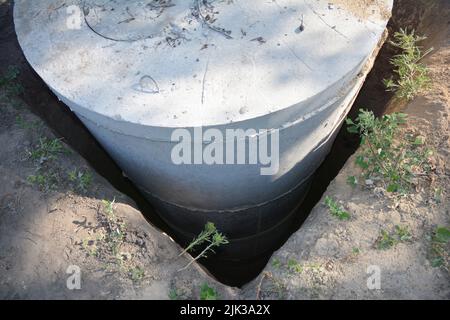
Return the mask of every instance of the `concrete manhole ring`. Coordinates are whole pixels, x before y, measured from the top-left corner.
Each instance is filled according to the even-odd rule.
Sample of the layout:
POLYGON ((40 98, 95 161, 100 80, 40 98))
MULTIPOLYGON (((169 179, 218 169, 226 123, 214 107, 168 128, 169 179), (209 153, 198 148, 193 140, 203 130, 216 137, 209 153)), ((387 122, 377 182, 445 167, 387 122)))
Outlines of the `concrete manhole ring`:
MULTIPOLYGON (((331 6, 328 0, 279 0, 275 1, 215 0, 44 0, 40 1, 16 0, 14 10, 16 33, 27 60, 58 97, 68 105, 98 140, 172 228, 180 231, 177 236, 189 242, 210 220, 231 240, 227 250, 229 258, 235 256, 235 251, 246 257, 255 256, 283 237, 316 169, 327 155, 340 126, 361 86, 384 36, 389 15, 371 14, 362 19, 366 6, 373 0, 339 0, 340 6, 331 6), (175 160, 178 129, 198 143, 200 159, 175 160), (274 137, 273 168, 268 166, 266 161, 250 161, 250 146, 266 146, 274 137), (201 141, 208 129, 214 129, 213 141, 224 151, 215 151, 219 161, 213 166, 203 161, 203 150, 212 141, 201 141), (232 133, 229 139, 226 132, 244 132, 245 137, 238 139, 244 147, 242 166, 236 162, 238 146, 232 133), (85 13, 79 24, 72 24, 71 19, 81 18, 85 13), (78 14, 71 14, 70 7, 76 7, 78 14), (266 174, 261 169, 275 169, 266 174)), ((393 0, 378 0, 380 12, 391 12, 393 0)), ((261 160, 261 151, 254 155, 261 160)))

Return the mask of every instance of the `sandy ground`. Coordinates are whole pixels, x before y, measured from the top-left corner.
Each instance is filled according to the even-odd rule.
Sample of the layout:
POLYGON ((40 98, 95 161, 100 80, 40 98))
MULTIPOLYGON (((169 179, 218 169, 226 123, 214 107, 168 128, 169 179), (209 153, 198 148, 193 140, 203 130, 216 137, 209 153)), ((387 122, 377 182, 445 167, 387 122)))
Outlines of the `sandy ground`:
POLYGON ((151 226, 133 206, 132 201, 115 190, 101 177, 96 174, 79 155, 62 142, 60 144, 63 149, 35 158, 36 152, 42 150, 41 141, 58 141, 40 119, 30 113, 21 100, 7 95, 3 89, 0 95, 0 204, 0 299, 166 299, 171 298, 199 299, 201 286, 207 284, 216 290, 220 298, 230 298, 234 296, 234 291, 215 282, 196 265, 182 272, 177 272, 190 261, 187 257, 177 257, 182 249, 169 238, 151 226), (67 282, 77 266, 81 272, 81 290, 67 288, 67 282), (69 175, 75 170, 93 178, 75 179, 69 175), (44 179, 30 182, 30 177, 40 176, 44 179), (121 236, 115 236, 119 229, 121 236), (107 205, 104 200, 112 202, 107 205))
POLYGON ((448 12, 441 11, 442 24, 435 23, 428 31, 434 32, 426 45, 435 47, 434 53, 425 60, 431 71, 432 88, 406 105, 393 101, 389 111, 401 111, 409 115, 409 121, 403 130, 426 137, 426 144, 436 152, 431 162, 433 169, 430 175, 419 178, 416 192, 406 197, 396 197, 378 188, 352 187, 347 183, 347 177, 361 175, 354 162, 358 153, 349 159, 342 171, 332 183, 305 223, 273 257, 261 275, 243 289, 242 296, 249 299, 450 299, 449 246, 447 242, 444 266, 433 268, 430 257, 432 233, 439 225, 449 228, 450 222, 450 166, 449 95, 450 83, 450 34, 448 24, 448 12), (376 245, 382 230, 395 233, 396 226, 409 228, 412 238, 401 242, 386 250, 379 250, 376 245), (327 195, 337 200, 351 215, 350 221, 340 221, 332 216, 323 201, 327 195))
MULTIPOLYGON (((39 118, 31 114, 27 105, 13 94, 14 85, 0 88, 0 299, 169 299, 199 299, 201 288, 205 283, 216 290, 220 299, 420 299, 450 299, 450 276, 447 267, 433 267, 430 262, 431 235, 437 226, 449 226, 450 145, 449 116, 450 51, 448 17, 441 9, 439 19, 424 20, 421 27, 432 35, 426 45, 437 48, 426 60, 431 69, 433 88, 405 106, 393 102, 390 110, 402 110, 411 116, 406 129, 421 133, 436 152, 433 171, 430 176, 420 178, 418 191, 411 196, 397 199, 377 189, 351 188, 346 181, 349 175, 355 176, 359 173, 352 156, 328 189, 305 223, 272 258, 262 274, 241 290, 226 287, 216 282, 195 264, 185 272, 177 271, 189 262, 189 257, 179 257, 180 247, 146 221, 131 200, 116 190, 100 176, 74 151, 62 141, 51 152, 42 152, 42 143, 55 141, 55 135, 39 118), (412 238, 385 251, 374 247, 382 229, 392 231, 397 225, 409 227, 412 238), (322 201, 327 195, 337 199, 352 216, 350 221, 340 221, 331 216, 322 201), (81 289, 70 290, 67 285, 68 280, 77 280, 68 271, 77 271, 77 266, 81 272, 81 289), (380 272, 380 289, 369 288, 366 281, 378 271, 380 272)), ((69 287, 76 286, 76 282, 69 282, 69 287)))

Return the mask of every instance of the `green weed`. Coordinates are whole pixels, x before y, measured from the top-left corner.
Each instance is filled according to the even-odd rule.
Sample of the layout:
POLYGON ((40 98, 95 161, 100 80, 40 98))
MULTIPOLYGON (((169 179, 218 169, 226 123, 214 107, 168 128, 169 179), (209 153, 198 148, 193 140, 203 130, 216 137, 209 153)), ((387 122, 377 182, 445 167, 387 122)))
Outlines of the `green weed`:
POLYGON ((81 245, 83 249, 87 252, 89 256, 94 256, 94 257, 98 255, 98 249, 96 245, 95 246, 95 241, 88 239, 84 239, 81 245))
POLYGON ((41 164, 47 161, 57 159, 58 155, 65 153, 67 155, 68 151, 63 145, 60 139, 40 138, 38 143, 36 147, 32 150, 28 152, 31 159, 36 160, 41 164))
POLYGON ((80 192, 84 193, 87 192, 92 182, 93 177, 91 172, 74 169, 74 170, 70 171, 68 175, 70 181, 75 185, 75 189, 80 192))
POLYGON ((400 135, 400 126, 406 123, 407 115, 399 113, 387 115, 377 119, 371 111, 361 110, 356 120, 347 119, 348 131, 352 133, 359 134, 362 138, 361 144, 362 148, 355 162, 363 171, 365 178, 375 182, 382 182, 387 192, 397 192, 403 194, 410 192, 413 182, 413 178, 420 174, 428 172, 430 168, 429 164, 429 158, 434 154, 431 150, 425 147, 424 139, 422 137, 409 134, 400 135))
POLYGON ((395 240, 392 235, 390 235, 387 231, 383 230, 381 230, 381 233, 378 239, 377 240, 377 249, 382 250, 387 250, 394 246, 397 242, 395 240))
POLYGON ((404 226, 395 225, 395 233, 399 241, 402 242, 410 241, 412 240, 412 236, 408 228, 404 226))
POLYGON ((210 222, 207 222, 205 226, 201 233, 188 245, 182 253, 180 253, 180 256, 192 250, 196 247, 210 240, 211 237, 217 230, 214 224, 210 222))
POLYGON ((177 289, 173 288, 171 289, 170 290, 168 296, 170 300, 180 300, 180 296, 177 289))
POLYGON ((357 186, 358 184, 358 178, 354 176, 348 176, 347 179, 347 184, 351 186, 353 188, 357 186))
POLYGON ((276 269, 279 269, 281 266, 281 262, 278 258, 274 258, 272 262, 272 267, 276 269))
POLYGON ((407 242, 412 240, 412 236, 410 232, 407 227, 396 225, 394 232, 389 232, 385 230, 381 230, 380 234, 376 242, 376 248, 379 250, 387 250, 395 246, 401 242, 407 242))
POLYGON ((111 200, 113 201, 106 200, 102 200, 103 208, 104 212, 106 213, 108 217, 110 217, 114 218, 114 212, 115 208, 114 207, 115 203, 115 199, 111 200))
POLYGON ((421 91, 429 87, 431 81, 428 74, 429 72, 427 66, 420 62, 421 60, 433 50, 432 48, 423 53, 421 47, 418 46, 418 43, 426 39, 427 37, 417 36, 414 31, 409 32, 402 29, 394 34, 394 40, 390 41, 390 44, 400 49, 401 53, 395 56, 391 59, 391 63, 394 67, 394 73, 396 73, 396 78, 392 77, 383 81, 388 91, 395 92, 397 97, 404 99, 411 100, 421 91))
POLYGON ((325 204, 328 208, 329 209, 331 214, 336 217, 340 220, 349 220, 350 218, 350 214, 346 211, 335 201, 330 197, 328 195, 325 199, 325 204))
POLYGON ((56 173, 49 172, 47 173, 36 173, 38 174, 28 176, 27 181, 32 184, 38 186, 39 189, 44 193, 55 190, 58 183, 58 177, 56 173))
POLYGON ((290 259, 287 264, 288 270, 295 273, 302 273, 303 271, 303 267, 298 261, 294 259, 290 259))
POLYGON ((431 238, 431 247, 428 256, 432 266, 437 268, 442 267, 449 271, 449 256, 450 234, 450 230, 445 227, 437 227, 434 231, 431 238))
POLYGON ((195 238, 187 248, 179 255, 181 255, 192 249, 196 246, 205 243, 207 244, 206 248, 201 251, 198 255, 183 268, 178 271, 184 270, 190 266, 194 262, 201 258, 206 258, 209 252, 214 252, 213 249, 229 243, 227 237, 218 231, 213 223, 209 222, 205 226, 203 232, 201 232, 199 236, 195 238))
POLYGON ((204 283, 201 288, 200 293, 200 300, 218 300, 219 298, 219 296, 217 292, 214 288, 208 287, 210 286, 206 283, 204 283))
POLYGON ((121 246, 122 246, 125 236, 125 225, 115 214, 114 208, 115 200, 112 201, 102 200, 104 212, 106 215, 106 221, 104 222, 104 226, 106 230, 106 234, 103 240, 107 243, 112 255, 117 258, 119 255, 121 246))
POLYGON ((142 281, 145 275, 145 271, 140 267, 136 266, 137 267, 130 268, 128 273, 130 277, 133 282, 137 282, 142 281))
POLYGON ((22 129, 33 129, 40 128, 42 124, 39 120, 31 121, 26 121, 21 115, 17 115, 15 121, 18 126, 22 129))
POLYGON ((4 74, 0 76, 0 88, 4 88, 5 90, 7 95, 17 95, 22 93, 23 92, 23 88, 21 84, 17 83, 17 79, 20 74, 20 69, 16 66, 9 66, 7 70, 4 74))

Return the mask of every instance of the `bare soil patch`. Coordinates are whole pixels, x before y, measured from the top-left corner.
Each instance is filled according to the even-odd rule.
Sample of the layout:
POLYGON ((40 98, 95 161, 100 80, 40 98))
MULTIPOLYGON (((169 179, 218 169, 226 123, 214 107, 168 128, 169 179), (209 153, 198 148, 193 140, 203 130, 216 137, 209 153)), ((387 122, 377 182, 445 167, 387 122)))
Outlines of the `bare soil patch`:
POLYGON ((409 103, 392 100, 388 107, 389 111, 401 111, 409 115, 409 121, 402 130, 425 137, 426 143, 434 152, 431 174, 418 177, 415 191, 409 196, 395 196, 382 189, 368 186, 352 188, 347 181, 348 176, 359 176, 360 170, 354 163, 358 153, 350 158, 303 225, 273 257, 261 275, 244 289, 242 295, 247 298, 274 299, 450 299, 449 242, 440 245, 441 257, 436 261, 436 230, 440 227, 450 228, 450 169, 449 92, 450 74, 449 67, 450 57, 449 26, 450 8, 447 2, 432 2, 425 8, 418 6, 410 11, 414 15, 417 11, 422 18, 416 25, 418 33, 430 36, 425 46, 433 46, 436 50, 424 60, 429 67, 432 80, 432 87, 409 103), (329 210, 324 204, 326 196, 335 199, 351 216, 350 221, 341 221, 331 215, 329 210), (367 284, 369 277, 374 274, 375 270, 380 270, 381 289, 370 288, 367 284))
POLYGON ((183 272, 177 272, 191 260, 186 256, 178 257, 182 250, 175 242, 147 222, 131 200, 116 190, 63 141, 57 138, 41 119, 30 113, 23 101, 9 94, 9 86, 1 88, 0 95, 0 278, 0 299, 166 299, 170 297, 184 299, 199 299, 201 288, 205 283, 216 291, 220 298, 232 298, 235 294, 233 289, 224 287, 212 279, 196 263, 183 272), (74 266, 80 270, 81 289, 72 291, 66 285, 74 266))

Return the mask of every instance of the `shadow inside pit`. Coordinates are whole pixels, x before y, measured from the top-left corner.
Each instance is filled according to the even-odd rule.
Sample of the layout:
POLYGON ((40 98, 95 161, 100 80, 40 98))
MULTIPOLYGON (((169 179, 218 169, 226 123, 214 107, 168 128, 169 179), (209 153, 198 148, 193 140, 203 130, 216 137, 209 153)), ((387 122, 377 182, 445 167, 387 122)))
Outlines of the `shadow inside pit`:
MULTIPOLYGON (((0 50, 2 54, 0 58, 0 74, 4 72, 8 66, 13 65, 18 66, 21 71, 20 80, 24 88, 24 93, 21 98, 26 102, 33 112, 39 116, 55 131, 56 135, 63 138, 74 149, 83 156, 98 173, 104 177, 118 190, 133 199, 143 214, 151 224, 170 235, 174 235, 166 224, 155 212, 151 206, 131 181, 124 177, 121 170, 99 144, 73 113, 55 97, 45 84, 29 65, 23 55, 15 34, 12 13, 12 0, 0 4, 0 50)), ((355 151, 359 144, 359 139, 354 135, 350 135, 343 126, 338 136, 329 155, 316 173, 309 192, 298 212, 296 220, 283 242, 278 244, 280 248, 291 234, 300 228, 314 206, 318 203, 329 184, 337 175, 347 160, 355 151)), ((368 77, 350 113, 349 117, 354 118, 361 107, 374 111, 377 116, 383 114, 392 95, 386 92, 381 79, 388 77, 392 72, 388 62, 395 53, 391 46, 385 44, 382 48, 373 68, 368 77)), ((249 261, 234 261, 229 265, 212 257, 202 262, 213 276, 225 284, 235 286, 241 286, 254 278, 262 271, 273 252, 270 251, 256 259, 249 261)), ((408 0, 397 0, 395 5, 392 19, 388 27, 391 33, 406 25, 410 28, 416 28, 423 9, 416 1, 408 0), (405 10, 406 5, 412 8, 405 10)))

